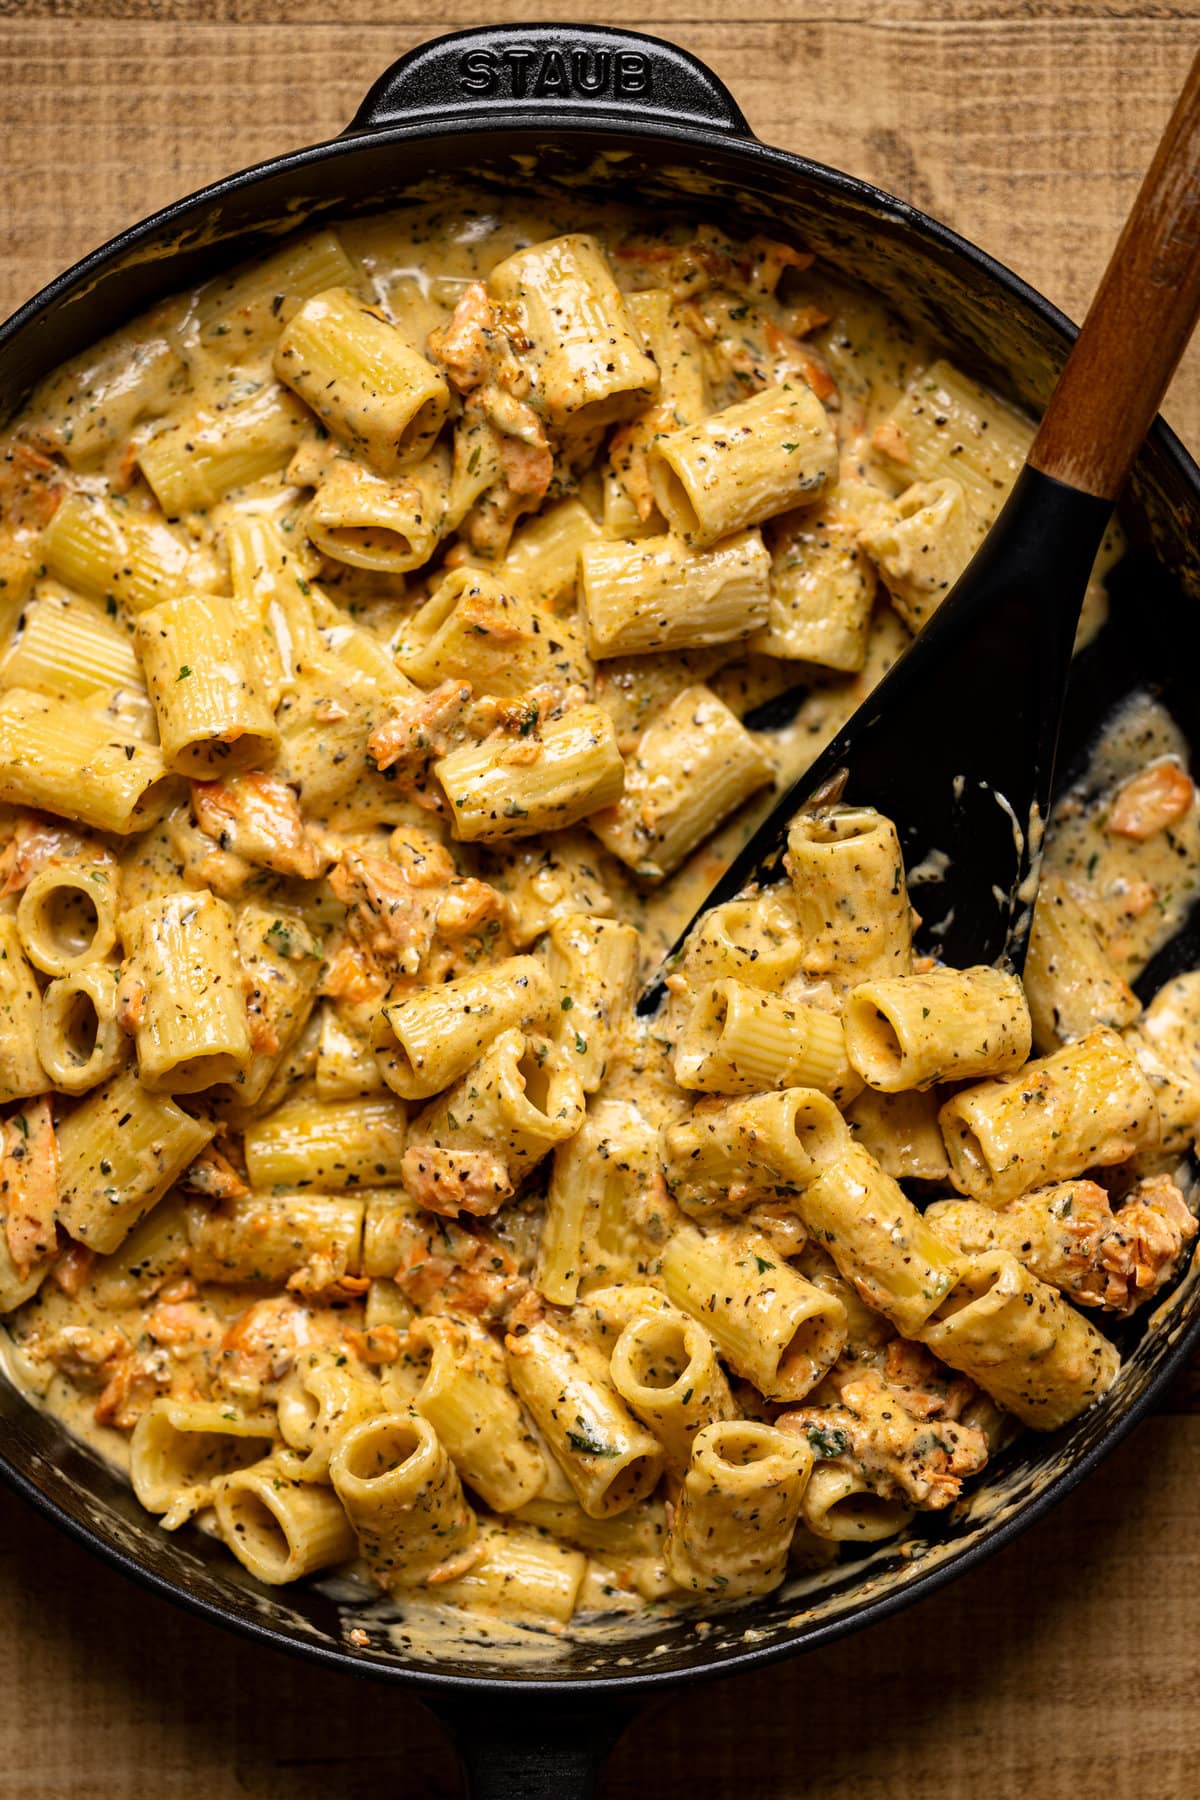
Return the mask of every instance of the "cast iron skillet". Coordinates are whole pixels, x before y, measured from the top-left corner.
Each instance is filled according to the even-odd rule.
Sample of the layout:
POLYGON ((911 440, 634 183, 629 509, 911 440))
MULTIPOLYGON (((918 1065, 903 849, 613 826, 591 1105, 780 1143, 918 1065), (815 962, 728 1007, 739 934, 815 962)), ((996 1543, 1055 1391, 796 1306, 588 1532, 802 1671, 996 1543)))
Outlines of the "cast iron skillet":
MULTIPOLYGON (((1073 332, 1066 319, 1008 271, 936 222, 862 182, 758 143, 724 85, 686 53, 646 36, 594 27, 542 26, 455 33, 401 58, 374 87, 345 135, 223 180, 131 229, 60 277, 0 328, 0 420, 19 404, 39 377, 148 304, 270 244, 285 230, 325 215, 400 205, 416 180, 468 174, 506 188, 568 186, 685 208, 711 207, 733 227, 782 229, 883 292, 902 314, 933 333, 961 363, 1034 411, 1044 402, 1073 332)), ((466 1662, 405 1648, 402 1618, 347 1607, 321 1587, 270 1591, 251 1580, 221 1548, 189 1528, 169 1538, 141 1511, 120 1479, 0 1381, 0 1474, 36 1508, 131 1576, 215 1621, 335 1668, 407 1684, 441 1716, 454 1734, 476 1792, 496 1799, 586 1792, 605 1751, 636 1704, 674 1684, 745 1668, 818 1645, 890 1614, 1008 1542, 1099 1464, 1151 1405, 1200 1337, 1200 1280, 1189 1272, 1159 1310, 1153 1331, 1139 1321, 1121 1334, 1127 1362, 1115 1390, 1070 1427, 1048 1437, 1027 1437, 991 1465, 988 1480, 949 1515, 928 1515, 909 1539, 863 1552, 799 1595, 787 1590, 719 1619, 702 1636, 686 1621, 663 1624, 631 1642, 565 1644, 548 1663, 513 1662, 479 1644, 466 1662)), ((1111 623, 1076 667, 1060 764, 1069 778, 1110 706, 1139 685, 1162 691, 1196 750, 1200 749, 1200 701, 1183 677, 1199 663, 1200 472, 1160 420, 1139 459, 1124 514, 1137 548, 1120 575, 1111 623)), ((1150 971, 1147 987, 1200 959, 1188 929, 1150 971)))

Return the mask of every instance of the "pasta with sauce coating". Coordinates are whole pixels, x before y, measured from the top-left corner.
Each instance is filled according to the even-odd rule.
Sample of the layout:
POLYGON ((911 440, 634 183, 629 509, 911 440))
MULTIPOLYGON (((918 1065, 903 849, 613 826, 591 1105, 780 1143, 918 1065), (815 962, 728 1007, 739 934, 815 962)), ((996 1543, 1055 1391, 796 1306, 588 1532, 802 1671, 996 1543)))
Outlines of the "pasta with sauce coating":
POLYGON ((1141 1011, 1130 986, 1174 918, 1162 868, 1184 889, 1200 872, 1200 821, 1182 739, 1149 701, 1056 818, 1028 978, 944 967, 911 908, 896 827, 868 806, 824 806, 793 821, 783 880, 709 910, 665 976, 666 1004, 642 1017, 637 989, 764 811, 905 647, 1011 483, 1029 431, 914 330, 907 337, 796 244, 553 194, 523 214, 510 194, 410 194, 403 214, 308 227, 73 359, 6 428, 0 554, 0 1301, 17 1371, 58 1415, 130 1446, 136 1493, 170 1530, 196 1514, 268 1588, 354 1563, 406 1613, 496 1617, 557 1641, 594 1611, 664 1618, 804 1583, 845 1544, 878 1543, 959 1496, 1020 1421, 1054 1426, 1099 1400, 1119 1368, 1106 1329, 1168 1286, 1197 1236, 1180 1167, 1200 1125, 1200 1010, 1186 974, 1141 1011))

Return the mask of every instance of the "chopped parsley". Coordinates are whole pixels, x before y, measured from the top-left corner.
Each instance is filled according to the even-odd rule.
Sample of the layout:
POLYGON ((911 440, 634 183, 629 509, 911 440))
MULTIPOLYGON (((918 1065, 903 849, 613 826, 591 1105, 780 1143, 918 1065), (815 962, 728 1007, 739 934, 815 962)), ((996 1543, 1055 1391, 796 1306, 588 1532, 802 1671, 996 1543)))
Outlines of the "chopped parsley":
POLYGON ((577 1415, 575 1420, 578 1430, 568 1430, 567 1437, 570 1444, 579 1454, 607 1458, 615 1457, 618 1453, 615 1447, 606 1443, 595 1435, 594 1429, 581 1415, 577 1415))
POLYGON ((844 1454, 850 1447, 849 1435, 842 1428, 811 1425, 805 1428, 805 1434, 814 1453, 818 1458, 831 1459, 844 1454))

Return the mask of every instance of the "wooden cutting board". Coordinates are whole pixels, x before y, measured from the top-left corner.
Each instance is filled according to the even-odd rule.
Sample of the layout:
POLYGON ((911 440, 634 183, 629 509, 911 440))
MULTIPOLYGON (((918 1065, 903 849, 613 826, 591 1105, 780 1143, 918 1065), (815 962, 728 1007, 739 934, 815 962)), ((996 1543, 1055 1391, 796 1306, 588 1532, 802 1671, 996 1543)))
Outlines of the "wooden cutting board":
MULTIPOLYGON (((889 1624, 803 1660, 679 1695, 631 1730, 604 1778, 604 1800, 726 1800, 746 1788, 759 1799, 894 1800, 916 1794, 1033 1800, 1172 1800, 1195 1794, 1200 1753, 1200 1378, 1195 1378, 1058 1513, 976 1573, 889 1624)), ((666 36, 699 54, 731 87, 760 137, 868 178, 955 225, 1079 317, 1200 37, 1200 0, 742 0, 732 24, 727 0, 609 0, 605 18, 666 36)), ((28 1800, 377 1800, 388 1791, 440 1800, 459 1792, 453 1761, 436 1727, 415 1701, 259 1651, 132 1588, 0 1492, 0 1797, 28 1800)), ((395 0, 0 0, 0 315, 121 226, 222 173, 340 130, 386 64, 431 33, 426 9, 395 0)), ((439 30, 495 19, 594 19, 584 0, 538 6, 443 0, 439 30)), ((1200 344, 1188 354, 1165 411, 1187 443, 1200 448, 1200 344)))

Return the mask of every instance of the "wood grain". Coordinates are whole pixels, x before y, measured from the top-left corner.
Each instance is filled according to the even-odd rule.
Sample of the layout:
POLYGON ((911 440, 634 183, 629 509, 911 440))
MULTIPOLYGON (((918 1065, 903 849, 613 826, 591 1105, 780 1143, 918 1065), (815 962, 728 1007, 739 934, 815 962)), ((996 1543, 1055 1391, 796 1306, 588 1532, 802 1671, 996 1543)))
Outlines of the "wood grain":
MULTIPOLYGON (((1200 1489, 1200 1371, 1193 1371, 1159 1416, 1054 1515, 977 1572, 869 1634, 757 1675, 683 1692, 632 1728, 605 1776, 603 1800, 725 1800, 747 1788, 762 1800, 894 1800, 914 1794, 1005 1800, 1185 1800, 1200 1756, 1197 1493, 1200 1489)), ((865 176, 949 221, 1080 317, 1198 43, 1200 0, 746 0, 734 17, 726 0, 657 0, 649 16, 631 0, 608 0, 605 19, 668 36, 698 54, 730 85, 761 137, 865 176)), ((412 1699, 261 1652, 131 1587, 0 1492, 0 1797, 15 1800, 377 1800, 388 1791, 443 1800, 459 1791, 453 1761, 436 1725, 412 1699)), ((433 32, 429 13, 405 0, 0 0, 0 313, 121 226, 223 172, 340 130, 386 64, 433 32)), ((589 0, 534 4, 442 0, 439 30, 497 18, 591 20, 589 0)), ((1183 362, 1165 409, 1188 442, 1200 445, 1200 351, 1183 362)))
POLYGON ((1078 491, 1115 503, 1195 326, 1200 305, 1200 57, 1198 53, 1089 308, 1028 456, 1031 466, 1078 491))

